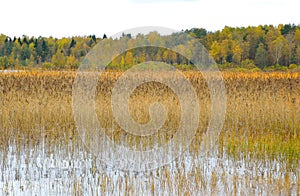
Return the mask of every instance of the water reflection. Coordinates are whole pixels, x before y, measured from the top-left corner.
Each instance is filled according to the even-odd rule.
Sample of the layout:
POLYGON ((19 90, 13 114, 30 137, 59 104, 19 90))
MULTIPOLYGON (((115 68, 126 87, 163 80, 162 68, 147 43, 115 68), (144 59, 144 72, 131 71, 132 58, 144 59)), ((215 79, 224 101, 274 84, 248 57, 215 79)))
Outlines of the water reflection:
POLYGON ((98 195, 102 194, 109 195, 181 195, 185 193, 192 195, 230 195, 234 194, 243 195, 295 195, 299 194, 299 180, 300 162, 294 171, 289 171, 285 162, 273 160, 252 160, 249 156, 236 160, 232 159, 225 152, 221 155, 216 151, 206 156, 187 151, 179 158, 168 165, 152 171, 142 172, 136 172, 120 171, 106 165, 96 158, 86 152, 83 147, 75 147, 71 144, 65 147, 59 146, 53 146, 49 150, 42 144, 34 148, 25 148, 17 151, 13 144, 4 152, 0 153, 0 195, 98 195))

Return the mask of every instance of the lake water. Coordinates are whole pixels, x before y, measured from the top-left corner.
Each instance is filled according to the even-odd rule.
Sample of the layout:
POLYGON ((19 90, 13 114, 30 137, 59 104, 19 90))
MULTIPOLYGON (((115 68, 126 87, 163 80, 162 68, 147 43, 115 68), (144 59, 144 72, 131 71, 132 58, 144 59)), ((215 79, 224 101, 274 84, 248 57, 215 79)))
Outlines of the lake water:
POLYGON ((242 195, 299 195, 299 174, 300 162, 296 169, 289 171, 284 162, 273 160, 254 160, 247 156, 240 159, 235 159, 231 158, 225 153, 220 155, 217 150, 205 156, 201 155, 193 154, 188 151, 171 163, 165 166, 152 171, 140 172, 126 171, 122 171, 112 168, 85 151, 83 147, 73 146, 71 142, 67 147, 54 146, 48 149, 42 144, 33 148, 25 148, 17 152, 12 141, 12 143, 7 151, 0 154, 0 195, 123 195, 127 194, 132 195, 181 195, 185 193, 189 195, 231 195, 235 194, 242 195))

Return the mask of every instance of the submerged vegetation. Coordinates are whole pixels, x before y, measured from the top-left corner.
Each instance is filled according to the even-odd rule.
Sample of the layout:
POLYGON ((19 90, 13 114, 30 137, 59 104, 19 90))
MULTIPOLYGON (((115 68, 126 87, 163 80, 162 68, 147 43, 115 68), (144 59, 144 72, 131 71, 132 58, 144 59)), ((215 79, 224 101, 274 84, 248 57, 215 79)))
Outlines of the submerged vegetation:
MULTIPOLYGON (((178 194, 182 195, 205 194, 232 194, 295 195, 300 193, 299 159, 300 155, 300 72, 257 72, 253 73, 231 72, 222 72, 227 92, 227 105, 225 122, 215 149, 203 157, 199 148, 209 120, 211 103, 208 89, 205 81, 200 72, 187 71, 183 73, 190 81, 197 93, 200 103, 201 111, 199 127, 190 147, 183 155, 170 164, 152 171, 142 172, 119 171, 98 160, 86 151, 77 132, 72 109, 72 86, 77 72, 69 71, 63 72, 53 71, 26 71, 14 73, 0 73, 0 161, 0 193, 33 193, 40 194, 49 193, 98 195, 102 193, 135 195, 140 194, 178 194)), ((136 88, 129 100, 130 111, 133 119, 140 123, 145 123, 150 120, 149 107, 152 102, 159 101, 165 105, 168 113, 162 132, 158 132, 156 137, 144 137, 128 134, 117 125, 113 116, 110 102, 113 86, 123 72, 119 71, 108 71, 100 76, 96 99, 96 110, 100 124, 107 130, 105 134, 119 145, 125 145, 132 149, 149 149, 156 143, 160 145, 167 143, 171 138, 179 123, 180 106, 175 93, 166 86, 155 82, 146 83, 136 88)), ((161 76, 168 77, 167 72, 161 76)))

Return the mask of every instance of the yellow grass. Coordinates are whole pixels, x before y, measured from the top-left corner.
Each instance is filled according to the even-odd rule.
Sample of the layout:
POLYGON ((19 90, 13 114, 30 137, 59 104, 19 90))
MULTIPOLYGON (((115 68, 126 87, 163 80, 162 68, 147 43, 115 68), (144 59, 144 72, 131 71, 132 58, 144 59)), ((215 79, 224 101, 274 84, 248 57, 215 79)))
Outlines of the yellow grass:
MULTIPOLYGON (((234 158, 239 158, 249 157, 254 160, 276 160, 287 163, 287 168, 297 168, 300 155, 300 73, 294 72, 251 73, 223 72, 222 74, 225 82, 227 99, 227 106, 225 122, 218 141, 219 156, 225 153, 234 158)), ((51 149, 51 146, 71 144, 75 145, 81 142, 77 132, 73 116, 72 101, 72 86, 77 72, 38 72, 0 73, 0 147, 3 152, 12 144, 16 145, 18 150, 27 147, 34 147, 42 142, 51 149)), ((107 129, 106 134, 118 144, 145 150, 152 148, 155 144, 162 145, 169 141, 178 127, 180 116, 180 108, 178 99, 171 89, 161 84, 153 82, 144 84, 136 89, 131 96, 129 101, 130 111, 133 119, 140 123, 145 123, 150 120, 149 109, 150 104, 156 101, 163 102, 168 112, 167 119, 162 131, 156 136, 144 137, 131 135, 127 133, 118 126, 113 117, 110 100, 113 86, 123 72, 107 72, 101 76, 97 88, 96 110, 100 124, 107 129)), ((200 72, 186 71, 185 75, 191 82, 197 93, 200 103, 201 111, 198 131, 189 149, 190 153, 196 155, 202 140, 202 135, 206 130, 209 120, 211 103, 207 86, 200 72)), ((179 183, 183 194, 188 183, 187 178, 188 174, 178 174, 178 179, 171 179, 170 174, 164 173, 167 179, 163 187, 170 187, 173 182, 179 183)), ((195 172, 196 187, 203 187, 202 174, 195 172)), ((219 176, 213 174, 210 186, 216 188, 219 176)), ((126 193, 132 191, 130 179, 126 178, 126 193)), ((284 182, 275 182, 284 186, 288 183, 288 179, 284 182)), ((101 190, 105 191, 105 181, 102 181, 101 190)), ((154 192, 154 183, 148 187, 154 192)), ((168 78, 167 72, 161 75, 168 78)), ((239 181, 233 181, 237 187, 239 181)), ((79 188, 74 185, 74 190, 79 188)))
MULTIPOLYGON (((292 158, 299 157, 299 145, 300 114, 299 110, 300 102, 300 73, 237 73, 223 72, 227 95, 227 107, 225 123, 221 135, 221 141, 226 150, 232 153, 245 152, 257 153, 261 155, 265 153, 269 156, 274 157, 282 155, 292 158)), ((31 72, 0 74, 1 95, 1 108, 0 119, 1 137, 0 141, 3 148, 9 141, 14 140, 25 146, 25 142, 32 144, 38 143, 43 136, 52 142, 72 139, 75 132, 75 124, 72 115, 72 87, 76 72, 31 72)), ((171 137, 173 132, 178 126, 180 115, 180 108, 178 99, 172 90, 166 86, 158 83, 154 82, 144 84, 136 89, 130 98, 130 109, 133 119, 140 123, 145 123, 149 121, 150 117, 148 112, 150 104, 156 101, 162 102, 169 112, 167 120, 163 128, 170 131, 164 134, 165 138, 171 137)), ((110 101, 112 88, 123 72, 108 72, 100 77, 96 102, 98 118, 102 127, 112 128, 114 122, 112 114, 110 101)), ((210 106, 209 92, 204 79, 199 72, 183 72, 192 83, 197 92, 201 106, 201 113, 199 131, 204 132, 208 122, 210 106)), ((116 130, 112 133, 116 139, 127 132, 119 129, 116 124, 116 130)), ((128 136, 129 142, 134 136, 128 136)), ((196 138, 193 145, 199 143, 196 138)), ((163 77, 168 77, 167 71, 163 77)))

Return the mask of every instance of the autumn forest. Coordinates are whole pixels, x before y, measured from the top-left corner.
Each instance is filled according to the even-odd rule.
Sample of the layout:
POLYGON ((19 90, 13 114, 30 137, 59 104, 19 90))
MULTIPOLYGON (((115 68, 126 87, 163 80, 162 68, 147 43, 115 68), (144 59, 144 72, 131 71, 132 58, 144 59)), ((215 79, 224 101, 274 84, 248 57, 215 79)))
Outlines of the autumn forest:
MULTIPOLYGON (((300 62, 300 25, 285 24, 276 26, 268 25, 252 27, 225 27, 221 30, 210 32, 202 28, 194 28, 176 33, 179 37, 181 33, 187 33, 199 40, 204 45, 216 62, 220 69, 235 69, 258 70, 283 70, 299 68, 300 62)), ((111 39, 104 35, 101 39, 94 35, 86 36, 78 36, 65 38, 41 37, 31 37, 24 35, 21 37, 11 37, 1 34, 0 37, 0 69, 27 69, 34 68, 57 69, 77 69, 83 59, 92 48, 103 39, 111 39)), ((154 50, 148 49, 147 52, 141 51, 129 51, 112 60, 110 66, 117 68, 121 68, 148 60, 154 60, 161 61, 176 65, 187 69, 192 68, 191 62, 168 50, 154 50)), ((155 39, 161 36, 156 32, 152 32, 146 35, 139 34, 135 37, 130 34, 124 34, 119 39, 127 44, 138 41, 141 36, 146 39, 155 39)))

